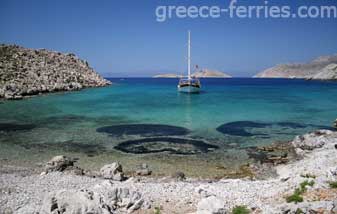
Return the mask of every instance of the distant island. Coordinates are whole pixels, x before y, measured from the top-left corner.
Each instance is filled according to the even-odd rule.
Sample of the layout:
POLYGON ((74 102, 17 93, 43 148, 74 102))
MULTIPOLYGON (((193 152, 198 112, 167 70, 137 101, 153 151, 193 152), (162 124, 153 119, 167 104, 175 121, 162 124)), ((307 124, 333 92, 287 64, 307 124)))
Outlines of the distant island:
POLYGON ((9 99, 21 99, 24 97, 45 93, 60 91, 68 91, 79 90, 88 87, 99 87, 111 84, 112 83, 102 77, 90 67, 88 62, 78 58, 75 54, 70 53, 66 54, 58 52, 51 51, 44 49, 30 49, 14 45, 10 45, 0 44, 0 98, 9 99))
POLYGON ((153 76, 153 78, 180 78, 183 76, 181 75, 170 73, 167 74, 161 74, 153 76))
MULTIPOLYGON (((201 69, 201 70, 196 72, 191 75, 192 77, 201 78, 231 78, 231 76, 223 72, 214 70, 206 69, 201 69)), ((168 74, 162 74, 153 76, 153 78, 180 78, 183 76, 176 74, 170 73, 168 74)))
POLYGON ((329 80, 337 80, 337 54, 332 56, 322 56, 315 59, 308 63, 286 64, 281 64, 267 69, 255 75, 254 77, 259 78, 295 78, 306 79, 329 80))

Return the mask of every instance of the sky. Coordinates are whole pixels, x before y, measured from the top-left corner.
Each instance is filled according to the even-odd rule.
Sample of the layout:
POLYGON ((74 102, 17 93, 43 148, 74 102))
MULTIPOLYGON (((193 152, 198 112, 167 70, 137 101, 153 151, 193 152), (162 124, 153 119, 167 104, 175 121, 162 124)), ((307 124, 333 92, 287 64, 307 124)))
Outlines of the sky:
MULTIPOLYGON (((229 0, 216 1, 179 0, 71 0, 59 0, 55 1, 39 0, 26 1, 18 0, 0 0, 0 43, 15 44, 30 48, 44 48, 67 53, 71 52, 88 61, 95 70, 106 77, 133 77, 150 76, 163 73, 181 73, 186 72, 187 31, 191 30, 192 46, 192 65, 199 65, 199 67, 222 71, 237 77, 246 77, 251 76, 265 69, 281 63, 307 62, 319 56, 337 54, 337 18, 316 19, 310 18, 305 19, 239 18, 222 17, 218 18, 173 18, 164 22, 157 22, 155 11, 157 6, 166 5, 203 6, 201 5, 228 7, 229 0)), ((333 0, 320 1, 316 0, 270 0, 268 5, 288 5, 295 7, 302 4, 307 5, 337 5, 337 1, 333 0)), ((254 0, 237 0, 244 5, 259 5, 264 1, 254 0)))

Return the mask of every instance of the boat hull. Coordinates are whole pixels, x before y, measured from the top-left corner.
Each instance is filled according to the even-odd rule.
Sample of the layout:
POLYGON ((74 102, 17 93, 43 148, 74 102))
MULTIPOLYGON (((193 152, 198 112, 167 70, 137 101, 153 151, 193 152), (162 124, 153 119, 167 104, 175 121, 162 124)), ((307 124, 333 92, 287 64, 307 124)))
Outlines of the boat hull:
POLYGON ((200 87, 190 86, 179 86, 178 84, 178 90, 179 92, 188 93, 199 93, 200 91, 200 87))

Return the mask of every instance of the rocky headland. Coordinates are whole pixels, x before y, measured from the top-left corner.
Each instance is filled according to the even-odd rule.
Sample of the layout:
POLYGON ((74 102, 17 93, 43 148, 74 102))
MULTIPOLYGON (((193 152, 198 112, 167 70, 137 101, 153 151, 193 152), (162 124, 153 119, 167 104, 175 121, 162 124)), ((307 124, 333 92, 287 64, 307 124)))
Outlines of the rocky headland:
POLYGON ((2 44, 0 47, 0 98, 9 99, 20 99, 24 97, 36 95, 43 93, 62 91, 71 91, 89 87, 99 87, 111 84, 110 81, 103 78, 90 67, 87 61, 80 59, 75 55, 71 53, 66 54, 58 52, 51 51, 44 49, 37 49, 39 50, 25 48, 15 45, 6 45, 2 44))
POLYGON ((332 56, 323 56, 319 57, 308 63, 283 64, 277 65, 273 67, 267 69, 255 75, 254 77, 261 78, 293 78, 308 79, 331 80, 337 80, 337 55, 332 56))
MULTIPOLYGON (((105 213, 188 213, 205 214, 250 213, 282 214, 311 213, 337 213, 337 132, 325 130, 320 130, 297 137, 288 143, 293 149, 296 154, 296 159, 286 163, 261 167, 276 171, 276 176, 271 176, 264 179, 259 179, 255 175, 258 170, 252 171, 251 175, 242 179, 201 180, 194 178, 186 178, 182 171, 171 177, 154 178, 149 176, 151 173, 150 166, 143 164, 135 175, 129 176, 125 175, 122 165, 116 161, 104 166, 97 172, 86 171, 76 166, 76 159, 60 156, 53 157, 39 173, 25 173, 24 169, 3 165, 0 168, 0 209, 2 213, 40 213, 105 213)), ((273 148, 263 148, 268 151, 273 148)))
POLYGON ((167 73, 169 74, 161 74, 153 76, 153 78, 180 78, 183 76, 181 75, 180 75, 172 73, 167 73))

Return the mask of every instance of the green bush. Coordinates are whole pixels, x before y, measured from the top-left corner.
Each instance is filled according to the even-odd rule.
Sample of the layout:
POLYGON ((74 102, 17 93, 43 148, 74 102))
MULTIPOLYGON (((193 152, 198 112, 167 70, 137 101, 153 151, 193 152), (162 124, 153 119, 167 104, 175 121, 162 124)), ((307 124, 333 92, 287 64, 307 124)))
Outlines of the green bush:
POLYGON ((159 207, 155 207, 154 210, 154 214, 161 214, 161 211, 159 207))
POLYGON ((330 187, 333 188, 337 188, 337 181, 333 181, 335 182, 329 182, 330 187))
POLYGON ((313 174, 308 173, 306 174, 301 174, 301 177, 307 178, 311 178, 315 179, 317 177, 313 174))
POLYGON ((304 214, 304 212, 299 208, 298 208, 295 213, 296 214, 304 214))
POLYGON ((303 181, 305 182, 300 183, 300 188, 296 188, 293 194, 287 197, 286 200, 288 203, 292 202, 296 203, 303 202, 303 198, 302 195, 305 191, 306 193, 307 188, 305 187, 309 186, 313 186, 315 182, 314 181, 310 181, 310 182, 307 180, 303 181))
POLYGON ((313 186, 315 182, 314 181, 310 181, 310 182, 307 180, 303 181, 305 182, 300 183, 301 193, 301 194, 305 192, 307 190, 306 187, 307 186, 311 186, 312 187, 313 186))
POLYGON ((286 198, 287 203, 289 203, 294 202, 295 204, 301 202, 303 202, 303 198, 299 193, 295 191, 294 193, 286 198))
POLYGON ((232 214, 249 214, 250 212, 250 210, 245 206, 235 206, 232 210, 232 214))

